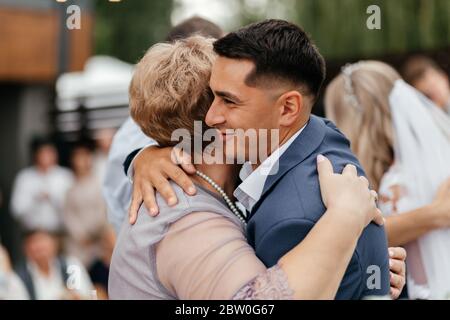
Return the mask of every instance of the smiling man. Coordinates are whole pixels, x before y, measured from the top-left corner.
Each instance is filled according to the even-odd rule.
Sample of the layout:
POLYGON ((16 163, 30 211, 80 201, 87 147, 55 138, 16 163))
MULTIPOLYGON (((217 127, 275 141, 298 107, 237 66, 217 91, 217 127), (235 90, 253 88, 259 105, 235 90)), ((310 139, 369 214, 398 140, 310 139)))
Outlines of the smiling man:
MULTIPOLYGON (((364 175, 359 162, 351 152, 348 141, 330 121, 311 115, 311 111, 325 76, 325 64, 323 58, 304 31, 296 25, 280 20, 267 20, 241 28, 214 42, 214 49, 218 56, 213 65, 210 81, 210 86, 215 98, 207 114, 205 121, 209 126, 217 129, 225 144, 233 147, 224 149, 228 158, 235 158, 241 151, 249 161, 252 153, 261 151, 261 145, 266 145, 269 158, 245 164, 240 175, 242 182, 233 193, 248 212, 247 239, 267 267, 271 267, 287 252, 304 238, 326 210, 321 198, 316 163, 317 155, 326 155, 333 163, 335 172, 341 172, 347 163, 353 164, 352 170, 364 175), (256 144, 239 142, 234 133, 237 129, 247 131, 277 130, 279 137, 276 147, 268 141, 260 141, 256 144)), ((389 294, 389 261, 386 235, 382 227, 371 224, 363 231, 336 297, 338 299, 358 299, 368 296, 383 296, 389 294)), ((167 199, 173 197, 165 177, 175 176, 160 166, 153 167, 148 164, 136 169, 135 179, 151 180, 151 186, 146 184, 144 198, 152 198, 153 185, 167 199)), ((175 181, 188 191, 189 183, 178 167, 175 181)), ((135 205, 139 207, 143 196, 135 193, 135 205)), ((166 157, 156 150, 148 150, 155 157, 166 157)))
MULTIPOLYGON (((351 162, 360 175, 364 175, 359 163, 350 150, 348 141, 331 122, 311 115, 311 110, 325 76, 325 64, 323 58, 303 30, 293 24, 278 20, 267 20, 243 28, 227 35, 214 43, 214 49, 218 56, 213 66, 210 83, 215 99, 208 112, 205 121, 208 125, 217 129, 222 133, 232 129, 256 130, 279 129, 279 146, 275 157, 244 167, 241 177, 243 181, 238 187, 234 194, 249 212, 247 232, 248 241, 254 248, 259 258, 268 266, 274 265, 279 258, 304 238, 325 211, 320 192, 315 162, 317 155, 322 154, 330 158, 337 172, 351 162), (279 165, 269 175, 262 172, 261 168, 268 160, 279 165)), ((386 236, 383 228, 370 224, 362 235, 337 295, 337 299, 358 299, 366 296, 389 294, 389 272, 386 236)), ((250 144, 235 144, 243 148, 246 155, 252 152, 250 144)))

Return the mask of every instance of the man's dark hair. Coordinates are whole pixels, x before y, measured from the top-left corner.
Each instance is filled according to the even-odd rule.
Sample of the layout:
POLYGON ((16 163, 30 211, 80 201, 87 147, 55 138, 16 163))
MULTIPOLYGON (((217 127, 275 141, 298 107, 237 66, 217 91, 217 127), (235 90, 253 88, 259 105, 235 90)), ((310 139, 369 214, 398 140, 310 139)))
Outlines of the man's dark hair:
POLYGON ((95 150, 94 142, 91 139, 83 138, 74 143, 71 148, 71 152, 69 153, 73 154, 75 151, 80 149, 84 149, 90 152, 94 152, 95 150))
POLYGON ((217 25, 212 22, 202 18, 198 17, 193 17, 188 19, 173 27, 167 36, 166 39, 167 42, 172 42, 176 40, 183 39, 187 38, 194 35, 200 35, 206 37, 211 37, 217 39, 222 37, 223 33, 222 29, 217 25))
POLYGON ((235 59, 249 59, 255 63, 255 69, 247 76, 246 85, 257 86, 260 80, 273 78, 288 81, 295 85, 300 85, 306 90, 305 94, 311 94, 316 98, 325 78, 325 63, 323 58, 304 30, 294 24, 281 20, 271 19, 249 25, 228 34, 214 43, 214 50, 220 56, 235 59))
POLYGON ((54 238, 56 238, 60 235, 56 232, 38 228, 34 228, 30 229, 25 229, 21 231, 22 240, 24 241, 29 238, 37 234, 43 233, 51 236, 54 238))
POLYGON ((38 150, 45 146, 49 146, 56 147, 54 141, 51 139, 47 137, 40 137, 42 136, 33 138, 30 144, 30 147, 32 155, 35 155, 38 150))

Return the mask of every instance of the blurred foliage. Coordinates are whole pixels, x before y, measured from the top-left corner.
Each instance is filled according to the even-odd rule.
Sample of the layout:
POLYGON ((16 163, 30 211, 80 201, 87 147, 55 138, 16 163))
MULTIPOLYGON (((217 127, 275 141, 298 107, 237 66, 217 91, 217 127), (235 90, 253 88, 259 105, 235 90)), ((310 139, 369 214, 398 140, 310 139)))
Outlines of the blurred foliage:
POLYGON ((95 0, 95 5, 96 15, 94 36, 95 50, 95 54, 102 54, 111 55, 128 62, 132 63, 136 63, 139 59, 151 45, 164 39, 170 27, 170 17, 173 5, 172 0, 127 0, 116 3, 112 3, 106 0, 95 0))
POLYGON ((283 17, 300 25, 310 34, 324 55, 329 58, 366 57, 387 53, 397 53, 450 47, 450 0, 299 0, 265 1, 267 9, 262 12, 255 10, 251 0, 239 0, 242 7, 240 20, 245 24, 265 18, 272 17, 283 17), (366 22, 369 16, 366 12, 369 5, 378 5, 381 10, 381 30, 369 30, 366 26, 366 22))
MULTIPOLYGON (((233 0, 232 2, 238 5, 237 19, 238 23, 237 27, 269 17, 284 18, 299 24, 311 35, 325 57, 329 58, 368 57, 388 53, 400 53, 450 47, 450 0, 277 0, 233 0), (381 30, 370 30, 365 26, 369 16, 366 12, 369 5, 378 5, 381 10, 381 30)), ((125 0, 118 3, 112 3, 106 0, 95 0, 96 17, 95 38, 95 54, 106 54, 115 56, 125 61, 133 63, 137 61, 151 44, 163 40, 170 27, 170 15, 177 1, 171 0, 125 0)))

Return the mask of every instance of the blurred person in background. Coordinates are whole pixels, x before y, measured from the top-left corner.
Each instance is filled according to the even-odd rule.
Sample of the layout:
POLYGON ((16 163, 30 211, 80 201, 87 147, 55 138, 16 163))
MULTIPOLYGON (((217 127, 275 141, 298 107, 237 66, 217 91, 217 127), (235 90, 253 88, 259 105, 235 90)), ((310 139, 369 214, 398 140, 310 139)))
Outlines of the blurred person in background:
POLYGON ((77 258, 60 254, 59 242, 57 236, 49 232, 37 229, 27 231, 24 235, 24 246, 25 262, 17 268, 17 273, 23 282, 31 300, 68 300, 91 299, 94 288, 87 272, 85 268, 77 258))
POLYGON ((5 248, 0 245, 0 300, 25 300, 29 298, 26 290, 21 280, 13 270, 11 266, 11 262, 8 254, 5 248))
POLYGON ((385 63, 374 61, 365 61, 345 66, 340 74, 328 86, 325 96, 325 107, 327 117, 334 121, 351 142, 352 149, 360 160, 374 189, 378 190, 380 208, 387 217, 386 229, 390 246, 405 246, 408 253, 407 264, 409 273, 407 282, 409 297, 413 299, 444 298, 450 294, 450 252, 448 248, 450 244, 450 179, 450 119, 426 97, 404 82, 396 71, 385 63))
POLYGON ((97 298, 100 300, 108 300, 108 286, 109 270, 111 262, 112 255, 116 241, 116 237, 114 229, 110 226, 106 226, 103 231, 101 237, 101 253, 98 259, 93 263, 89 269, 89 273, 92 282, 97 292, 97 298))
POLYGON ((116 132, 117 131, 111 128, 107 128, 105 129, 99 129, 94 135, 94 139, 96 144, 96 148, 94 152, 93 159, 93 172, 98 179, 101 184, 104 179, 105 175, 109 151, 112 144, 113 138, 116 132))
POLYGON ((70 171, 58 165, 58 154, 54 145, 50 140, 38 138, 32 142, 33 165, 20 171, 16 176, 12 192, 11 205, 11 209, 14 216, 25 230, 36 229, 40 229, 52 231, 61 231, 62 225, 62 209, 65 196, 68 189, 73 182, 73 177, 70 171))
POLYGON ((79 258, 86 267, 89 267, 92 262, 97 258, 101 251, 101 247, 100 242, 102 231, 107 223, 106 208, 101 191, 101 184, 93 170, 93 153, 87 144, 81 142, 74 147, 71 154, 71 164, 75 178, 74 183, 68 191, 64 205, 63 214, 63 218, 64 226, 67 232, 66 251, 79 258))
MULTIPOLYGON (((108 206, 108 217, 117 233, 127 213, 130 203, 132 192, 132 184, 123 172, 123 165, 129 154, 136 150, 135 152, 144 146, 156 144, 154 140, 146 136, 136 124, 130 116, 118 131, 114 137, 108 159, 105 179, 103 183, 103 191, 104 197, 108 206)), ((224 35, 224 33, 219 26, 205 19, 198 17, 192 17, 173 27, 165 39, 166 42, 172 42, 177 39, 183 39, 195 34, 218 39, 224 35)), ((139 177, 136 177, 138 183, 139 177)))
POLYGON ((449 78, 445 71, 441 68, 431 59, 425 56, 417 55, 407 60, 402 69, 402 74, 405 80, 425 95, 444 111, 450 114, 450 87, 449 78))
MULTIPOLYGON (((11 262, 7 250, 1 244, 1 235, 0 237, 0 300, 24 300, 28 299, 28 295, 26 290, 22 282, 12 268, 11 262)), ((3 204, 3 200, 1 190, 0 191, 0 209, 3 204)))

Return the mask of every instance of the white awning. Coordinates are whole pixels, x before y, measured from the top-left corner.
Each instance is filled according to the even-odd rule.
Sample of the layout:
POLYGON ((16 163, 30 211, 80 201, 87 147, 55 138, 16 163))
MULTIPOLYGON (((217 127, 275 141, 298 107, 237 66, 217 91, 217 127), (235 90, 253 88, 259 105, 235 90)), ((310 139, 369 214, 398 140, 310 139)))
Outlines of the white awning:
POLYGON ((56 85, 57 99, 56 103, 59 111, 69 111, 76 110, 82 104, 88 109, 100 108, 118 106, 128 106, 128 88, 133 74, 134 66, 109 56, 94 56, 87 61, 83 72, 74 72, 61 75, 57 80, 56 85))

